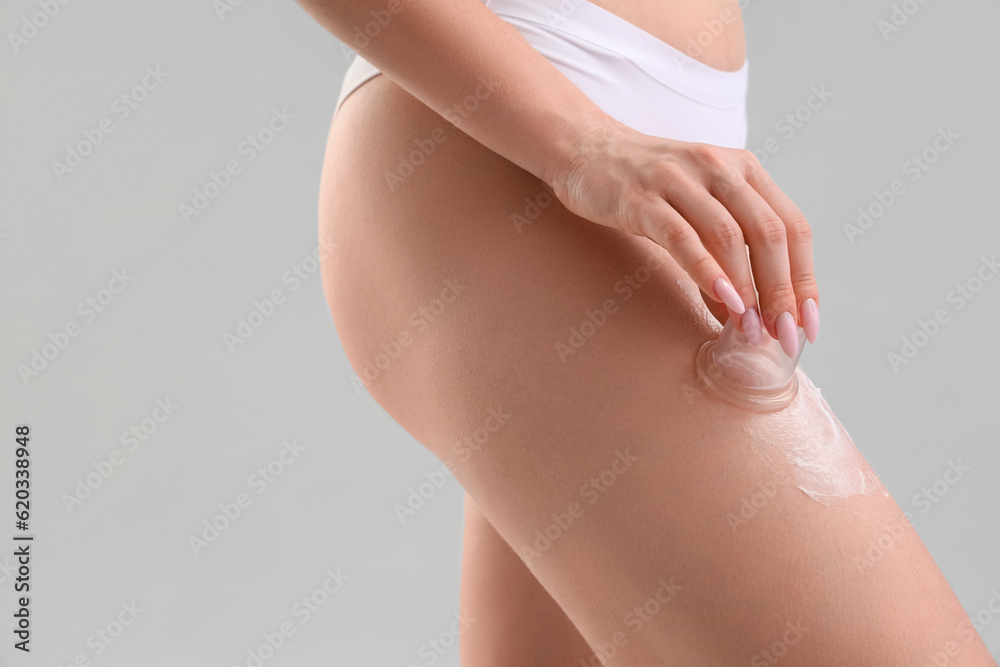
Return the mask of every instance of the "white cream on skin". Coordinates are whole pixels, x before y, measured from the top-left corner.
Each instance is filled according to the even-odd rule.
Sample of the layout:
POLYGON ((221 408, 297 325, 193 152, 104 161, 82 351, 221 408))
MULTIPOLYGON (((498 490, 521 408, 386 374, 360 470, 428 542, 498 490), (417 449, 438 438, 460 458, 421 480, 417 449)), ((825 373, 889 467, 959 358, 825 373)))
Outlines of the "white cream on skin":
POLYGON ((797 369, 799 391, 792 403, 782 410, 753 417, 750 425, 745 427, 753 450, 773 466, 775 454, 779 454, 792 468, 792 480, 801 491, 810 498, 827 506, 838 501, 857 495, 889 495, 884 487, 856 447, 847 431, 833 413, 821 394, 801 369, 797 369))
MULTIPOLYGON (((783 459, 792 470, 790 477, 798 489, 811 499, 826 505, 857 495, 889 495, 884 487, 856 447, 849 434, 833 413, 820 391, 800 369, 784 356, 775 342, 770 341, 764 349, 742 344, 746 337, 731 338, 728 345, 714 351, 714 355, 699 360, 700 372, 708 372, 708 378, 700 375, 700 380, 721 397, 750 411, 749 424, 745 428, 752 450, 773 468, 783 459), (770 402, 767 391, 761 392, 761 388, 781 386, 793 377, 797 379, 797 392, 791 384, 788 394, 795 392, 791 402, 775 411, 786 399, 770 402)), ((721 326, 706 307, 694 282, 682 279, 676 282, 688 299, 696 316, 711 330, 719 332, 721 326)))

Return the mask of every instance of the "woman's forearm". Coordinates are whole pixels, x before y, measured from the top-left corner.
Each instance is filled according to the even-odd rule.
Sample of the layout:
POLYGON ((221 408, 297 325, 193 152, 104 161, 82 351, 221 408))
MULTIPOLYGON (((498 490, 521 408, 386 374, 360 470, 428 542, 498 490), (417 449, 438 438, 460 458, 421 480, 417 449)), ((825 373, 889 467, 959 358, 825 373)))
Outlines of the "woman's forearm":
POLYGON ((730 317, 740 317, 740 327, 756 340, 764 331, 779 342, 787 357, 794 358, 799 350, 797 328, 804 325, 812 342, 818 329, 818 293, 813 268, 811 230, 804 215, 748 151, 647 135, 607 115, 504 21, 477 0, 298 0, 320 23, 434 111, 451 120, 470 137, 546 182, 564 207, 581 218, 651 240, 667 250, 706 295, 728 308, 730 317), (452 110, 471 97, 478 110, 458 119, 452 110))
POLYGON ((485 146, 551 184, 552 171, 559 160, 580 141, 587 132, 615 122, 521 37, 517 30, 486 8, 479 0, 298 0, 299 4, 324 27, 391 78, 396 83, 485 146))

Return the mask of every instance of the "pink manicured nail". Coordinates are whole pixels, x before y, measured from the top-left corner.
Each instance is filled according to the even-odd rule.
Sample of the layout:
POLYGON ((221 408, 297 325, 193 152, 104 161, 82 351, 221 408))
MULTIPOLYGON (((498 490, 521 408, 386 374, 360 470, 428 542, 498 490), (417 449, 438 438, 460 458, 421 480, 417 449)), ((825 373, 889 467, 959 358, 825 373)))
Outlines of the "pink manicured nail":
POLYGON ((810 343, 814 343, 818 335, 820 323, 818 311, 818 307, 814 299, 809 298, 800 305, 801 317, 803 324, 803 329, 807 339, 810 343))
POLYGON ((778 336, 779 343, 786 355, 790 358, 794 358, 798 352, 798 340, 797 329, 794 318, 790 312, 785 312, 778 316, 775 322, 775 326, 778 336))
POLYGON ((750 308, 741 316, 741 324, 747 339, 754 347, 760 347, 762 343, 761 321, 757 313, 756 308, 750 308))
POLYGON ((716 294, 723 302, 727 307, 737 314, 743 314, 745 311, 745 307, 738 293, 728 280, 723 278, 719 278, 712 284, 716 294))

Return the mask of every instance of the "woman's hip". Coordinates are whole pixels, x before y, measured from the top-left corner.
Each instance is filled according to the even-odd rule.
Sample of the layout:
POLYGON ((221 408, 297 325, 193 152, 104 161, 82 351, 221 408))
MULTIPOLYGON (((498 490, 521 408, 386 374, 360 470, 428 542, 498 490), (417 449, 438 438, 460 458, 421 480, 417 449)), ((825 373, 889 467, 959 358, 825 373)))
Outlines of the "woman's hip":
POLYGON ((453 391, 466 391, 502 376, 525 378, 525 373, 557 383, 586 368, 598 372, 605 345, 594 341, 624 326, 635 345, 660 347, 661 362, 687 364, 702 342, 717 331, 692 285, 666 252, 651 242, 592 223, 568 212, 539 179, 482 146, 386 78, 380 76, 345 104, 332 126, 323 173, 320 202, 320 241, 327 250, 323 263, 324 286, 339 335, 354 370, 350 380, 359 393, 368 391, 411 433, 433 428, 427 417, 441 414, 453 391), (583 357, 592 357, 586 365, 576 363, 583 357))
MULTIPOLYGON (((940 644, 962 618, 961 608, 912 532, 906 533, 884 560, 860 572, 857 561, 885 527, 906 521, 896 505, 881 494, 851 496, 828 506, 803 493, 801 452, 829 452, 814 425, 832 422, 812 389, 794 412, 764 416, 728 404, 700 386, 693 361, 700 345, 718 331, 690 283, 663 250, 647 241, 588 222, 567 212, 534 177, 480 145, 382 76, 347 103, 332 128, 321 192, 320 235, 329 252, 322 263, 324 284, 339 336, 354 371, 346 381, 374 397, 392 418, 441 459, 589 641, 604 641, 622 625, 622 615, 672 575, 684 587, 653 630, 634 637, 634 655, 678 655, 679 664, 730 664, 750 658, 784 632, 786 621, 802 619, 811 640, 800 644, 801 664, 818 664, 824 654, 845 665, 861 644, 876 647, 873 665, 896 653, 909 659, 940 644), (756 518, 735 518, 765 486, 767 508, 756 518), (849 643, 840 629, 847 621, 862 629, 849 643), (917 610, 894 618, 885 608, 917 610), (911 590, 914 579, 932 583, 921 591, 911 590), (720 638, 718 627, 741 629, 720 638)), ((871 473, 851 442, 844 440, 839 474, 871 473)))

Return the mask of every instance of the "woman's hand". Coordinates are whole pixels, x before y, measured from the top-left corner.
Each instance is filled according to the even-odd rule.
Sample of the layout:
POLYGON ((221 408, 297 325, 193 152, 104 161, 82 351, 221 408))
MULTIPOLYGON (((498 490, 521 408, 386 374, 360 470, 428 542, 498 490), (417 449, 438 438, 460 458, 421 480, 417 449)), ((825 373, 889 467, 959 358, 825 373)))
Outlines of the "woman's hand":
POLYGON ((809 341, 814 343, 819 329, 818 294, 813 271, 811 228, 802 213, 777 186, 750 151, 652 137, 612 120, 581 134, 580 141, 546 172, 546 179, 565 208, 588 220, 647 238, 666 249, 704 292, 727 307, 751 342, 759 345, 762 325, 771 337, 777 339, 788 356, 794 357, 799 347, 796 326, 802 326, 809 341))

